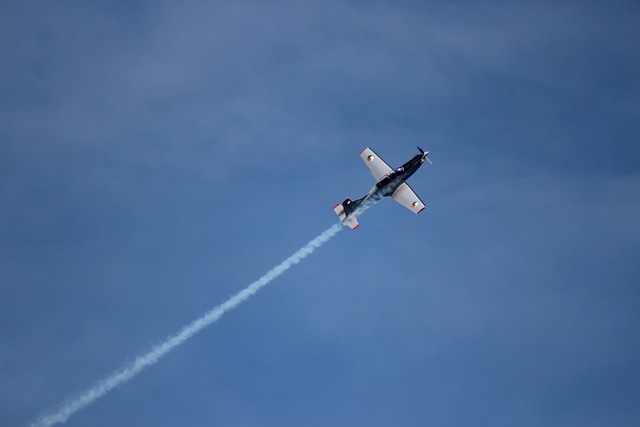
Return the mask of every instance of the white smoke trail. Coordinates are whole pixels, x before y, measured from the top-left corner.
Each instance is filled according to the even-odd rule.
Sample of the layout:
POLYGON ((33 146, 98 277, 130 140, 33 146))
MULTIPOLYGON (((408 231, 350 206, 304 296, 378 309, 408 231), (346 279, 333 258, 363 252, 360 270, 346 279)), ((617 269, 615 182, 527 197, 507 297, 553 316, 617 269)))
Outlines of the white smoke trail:
POLYGON ((55 412, 45 416, 29 425, 33 427, 48 427, 58 423, 63 423, 76 412, 97 400, 113 389, 125 383, 147 368, 155 364, 164 356, 206 327, 216 322, 222 315, 236 307, 272 281, 309 255, 316 249, 334 237, 343 227, 343 223, 337 223, 316 237, 280 264, 223 303, 215 307, 196 320, 186 326, 179 332, 154 347, 147 353, 138 357, 130 364, 118 370, 78 396, 70 400, 55 412))

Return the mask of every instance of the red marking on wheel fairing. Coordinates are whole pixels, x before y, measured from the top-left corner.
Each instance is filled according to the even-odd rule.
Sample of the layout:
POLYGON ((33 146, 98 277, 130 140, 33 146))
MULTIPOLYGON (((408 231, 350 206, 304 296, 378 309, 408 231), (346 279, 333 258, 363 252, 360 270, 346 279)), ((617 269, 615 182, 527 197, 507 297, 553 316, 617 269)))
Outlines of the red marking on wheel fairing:
POLYGON ((339 206, 340 206, 340 204, 336 204, 333 208, 334 209, 339 206))

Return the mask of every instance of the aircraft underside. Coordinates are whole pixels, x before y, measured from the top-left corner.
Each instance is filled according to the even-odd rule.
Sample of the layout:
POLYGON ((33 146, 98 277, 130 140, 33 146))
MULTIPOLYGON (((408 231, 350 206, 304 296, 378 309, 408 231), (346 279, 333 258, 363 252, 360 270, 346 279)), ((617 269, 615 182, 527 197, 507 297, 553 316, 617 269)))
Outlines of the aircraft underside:
POLYGON ((428 153, 419 148, 420 154, 416 155, 402 166, 394 170, 392 169, 368 147, 361 152, 360 156, 376 180, 376 185, 363 197, 354 201, 348 198, 341 203, 334 206, 334 211, 343 222, 353 230, 359 227, 357 216, 380 199, 389 196, 416 214, 427 208, 405 181, 420 167, 425 160, 429 161, 427 157, 428 153))

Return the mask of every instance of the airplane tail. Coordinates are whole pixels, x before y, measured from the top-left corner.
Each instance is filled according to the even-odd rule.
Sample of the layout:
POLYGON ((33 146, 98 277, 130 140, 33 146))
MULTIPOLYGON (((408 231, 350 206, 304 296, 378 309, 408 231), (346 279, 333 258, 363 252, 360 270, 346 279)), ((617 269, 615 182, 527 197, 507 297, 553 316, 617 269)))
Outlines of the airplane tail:
POLYGON ((347 225, 353 230, 357 229, 360 226, 355 216, 350 216, 351 213, 360 205, 361 201, 359 200, 352 202, 348 197, 343 203, 335 205, 333 208, 334 211, 341 221, 347 225))

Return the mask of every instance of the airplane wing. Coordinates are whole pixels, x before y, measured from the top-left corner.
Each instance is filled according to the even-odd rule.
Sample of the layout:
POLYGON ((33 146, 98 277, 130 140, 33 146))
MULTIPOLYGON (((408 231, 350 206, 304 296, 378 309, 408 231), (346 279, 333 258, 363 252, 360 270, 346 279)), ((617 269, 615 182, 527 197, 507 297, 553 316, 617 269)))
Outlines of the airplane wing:
POLYGON ((392 198, 416 214, 420 213, 420 212, 426 208, 426 206, 420 199, 406 182, 399 186, 397 190, 392 194, 392 198))
POLYGON ((376 182, 380 181, 383 177, 392 172, 392 168, 374 152, 367 146, 360 154, 361 158, 376 180, 376 182))

